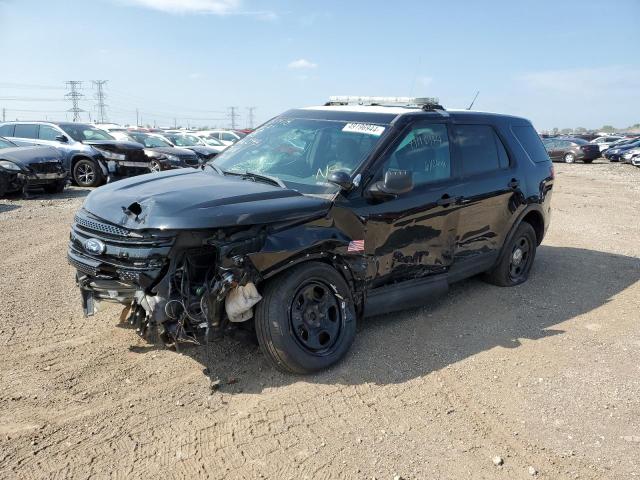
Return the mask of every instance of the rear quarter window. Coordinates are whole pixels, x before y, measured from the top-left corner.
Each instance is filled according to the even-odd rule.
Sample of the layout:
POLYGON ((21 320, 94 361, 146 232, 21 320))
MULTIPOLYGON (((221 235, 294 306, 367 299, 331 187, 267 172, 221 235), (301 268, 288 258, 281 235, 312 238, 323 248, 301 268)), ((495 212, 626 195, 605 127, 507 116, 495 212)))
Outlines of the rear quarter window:
POLYGON ((533 127, 529 125, 524 126, 512 126, 511 129, 519 143, 523 148, 530 159, 536 163, 542 163, 550 161, 547 151, 544 146, 541 139, 533 127))

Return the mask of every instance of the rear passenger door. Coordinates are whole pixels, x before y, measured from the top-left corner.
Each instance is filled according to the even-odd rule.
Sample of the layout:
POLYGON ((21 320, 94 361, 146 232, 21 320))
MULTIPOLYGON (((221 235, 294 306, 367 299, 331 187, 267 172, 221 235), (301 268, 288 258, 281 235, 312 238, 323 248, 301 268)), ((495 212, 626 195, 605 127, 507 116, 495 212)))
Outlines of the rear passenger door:
POLYGON ((494 263, 504 242, 513 213, 512 198, 518 190, 521 179, 517 178, 513 164, 502 140, 493 126, 485 124, 457 124, 452 127, 454 150, 460 169, 460 184, 462 195, 454 254, 454 269, 472 274, 485 270, 494 263))
POLYGON ((15 125, 13 137, 11 139, 13 142, 19 145, 24 146, 36 145, 37 141, 39 124, 19 123, 15 125))

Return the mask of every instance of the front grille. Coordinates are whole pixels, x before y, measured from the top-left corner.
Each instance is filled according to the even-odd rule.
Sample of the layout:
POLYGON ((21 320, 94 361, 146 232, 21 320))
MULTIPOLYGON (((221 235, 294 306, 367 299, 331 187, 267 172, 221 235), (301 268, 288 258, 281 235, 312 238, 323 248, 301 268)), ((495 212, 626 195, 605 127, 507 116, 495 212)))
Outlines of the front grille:
POLYGON ((40 163, 33 163, 29 165, 29 168, 36 173, 42 174, 57 173, 61 172, 61 167, 59 162, 44 162, 40 163))
POLYGON ((118 226, 107 223, 81 210, 76 216, 71 232, 68 255, 70 263, 76 268, 83 273, 101 278, 116 279, 131 284, 136 284, 146 288, 161 272, 166 264, 171 249, 175 241, 175 237, 166 233, 160 234, 156 233, 134 232, 118 226), (84 247, 89 239, 100 240, 104 245, 103 251, 99 253, 89 251, 84 247))
POLYGON ((68 260, 69 264, 76 268, 80 272, 94 276, 98 275, 97 274, 97 269, 80 261, 70 254, 68 254, 68 260))
POLYGON ((94 221, 88 219, 82 218, 76 215, 74 220, 76 224, 86 229, 109 234, 112 235, 125 237, 129 235, 129 230, 113 225, 105 223, 94 221))

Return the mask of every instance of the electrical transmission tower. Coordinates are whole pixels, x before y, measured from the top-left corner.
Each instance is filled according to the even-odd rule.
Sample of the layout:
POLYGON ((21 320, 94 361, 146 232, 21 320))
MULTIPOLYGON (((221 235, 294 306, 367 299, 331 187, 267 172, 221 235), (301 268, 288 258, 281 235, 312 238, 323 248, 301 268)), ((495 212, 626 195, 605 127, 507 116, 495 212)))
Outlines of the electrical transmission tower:
POLYGON ((104 92, 104 86, 107 82, 107 80, 94 80, 92 82, 96 89, 95 98, 97 102, 96 107, 98 111, 98 116, 100 123, 105 123, 107 117, 106 113, 106 109, 107 105, 105 103, 106 94, 104 92))
POLYGON ((80 120, 80 113, 85 111, 79 107, 79 100, 85 96, 79 92, 82 85, 82 81, 66 81, 65 84, 69 87, 69 91, 64 97, 71 100, 72 106, 68 111, 73 113, 73 121, 76 122, 80 120))
POLYGON ((254 105, 253 107, 249 107, 247 108, 248 112, 248 128, 253 129, 254 127, 254 112, 256 109, 256 107, 254 105))
POLYGON ((231 106, 230 108, 229 106, 229 117, 230 121, 231 129, 236 129, 239 116, 238 111, 238 107, 231 106))

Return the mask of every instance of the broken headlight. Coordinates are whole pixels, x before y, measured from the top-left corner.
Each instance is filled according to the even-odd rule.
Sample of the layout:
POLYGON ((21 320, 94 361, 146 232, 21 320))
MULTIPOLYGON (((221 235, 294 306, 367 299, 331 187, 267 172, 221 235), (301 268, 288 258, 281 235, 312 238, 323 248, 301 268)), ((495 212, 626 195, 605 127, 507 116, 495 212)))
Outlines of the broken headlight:
POLYGON ((19 166, 12 162, 4 160, 0 160, 0 168, 2 168, 6 170, 17 172, 22 171, 22 170, 19 166))
POLYGON ((122 161, 126 159, 126 155, 95 147, 94 147, 105 159, 117 161, 122 161))

